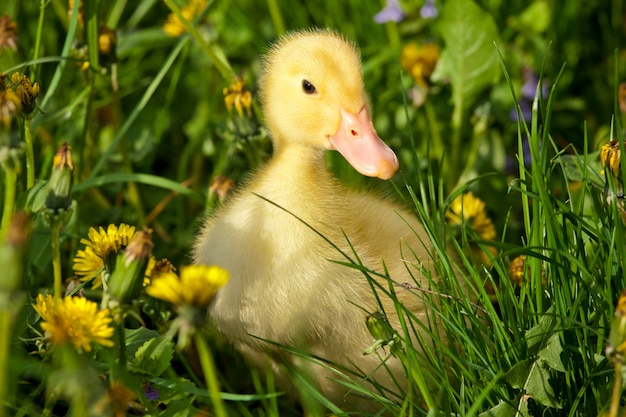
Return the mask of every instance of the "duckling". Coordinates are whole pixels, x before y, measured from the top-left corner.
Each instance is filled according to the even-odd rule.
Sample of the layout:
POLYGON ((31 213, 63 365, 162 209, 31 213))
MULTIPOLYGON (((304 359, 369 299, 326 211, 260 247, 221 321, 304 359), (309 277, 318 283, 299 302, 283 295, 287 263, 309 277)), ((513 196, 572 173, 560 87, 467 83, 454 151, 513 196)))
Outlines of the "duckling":
MULTIPOLYGON (((422 226, 407 209, 372 194, 350 190, 333 177, 324 164, 324 151, 337 150, 361 175, 390 179, 398 169, 397 156, 379 137, 371 121, 371 110, 361 71, 360 54, 355 45, 331 30, 309 30, 286 35, 270 48, 259 83, 265 117, 273 142, 273 155, 266 165, 253 174, 246 184, 206 221, 195 243, 193 255, 195 263, 220 265, 230 271, 231 279, 217 294, 210 307, 209 316, 219 331, 255 363, 272 363, 279 378, 283 377, 280 366, 266 355, 273 349, 267 340, 286 346, 294 346, 337 365, 358 370, 392 391, 397 382, 406 388, 406 378, 400 361, 391 357, 382 368, 378 356, 362 354, 374 342, 365 324, 365 311, 376 312, 378 305, 363 271, 336 262, 345 261, 338 249, 351 256, 354 252, 365 267, 379 271, 386 270, 396 282, 420 282, 420 265, 431 270, 432 262, 427 235, 422 226)), ((346 409, 371 409, 372 404, 363 401, 332 379, 338 376, 326 366, 307 365, 295 356, 283 355, 295 365, 307 369, 322 393, 337 405, 346 409)), ((427 308, 422 299, 410 291, 398 291, 399 298, 418 318, 425 316, 427 308)), ((393 301, 381 295, 381 301, 391 324, 399 328, 393 301)))

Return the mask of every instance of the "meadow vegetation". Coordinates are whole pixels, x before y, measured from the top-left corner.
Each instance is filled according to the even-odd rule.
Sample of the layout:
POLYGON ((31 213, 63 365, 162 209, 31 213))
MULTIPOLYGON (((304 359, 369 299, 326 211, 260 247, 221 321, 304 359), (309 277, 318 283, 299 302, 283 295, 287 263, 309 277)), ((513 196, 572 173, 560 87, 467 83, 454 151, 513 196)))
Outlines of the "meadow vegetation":
MULTIPOLYGON (((401 357, 410 383, 409 391, 383 394, 360 386, 362 376, 345 371, 336 377, 361 395, 373 398, 392 416, 617 416, 626 414, 624 354, 626 350, 626 211, 623 190, 624 119, 626 112, 625 4, 620 0, 509 0, 328 1, 240 0, 72 0, 3 1, 0 20, 0 269, 0 416, 249 416, 346 415, 342 409, 324 399, 298 370, 291 370, 303 398, 302 405, 287 400, 271 376, 250 368, 207 323, 206 305, 230 276, 220 267, 190 265, 191 244, 201 222, 272 153, 256 89, 262 55, 270 43, 289 30, 331 27, 359 44, 377 132, 398 154, 401 169, 391 181, 363 178, 335 153, 327 156, 328 167, 351 187, 371 190, 405 203, 429 231, 440 280, 423 289, 406 282, 403 287, 432 305, 431 322, 418 321, 398 303, 406 318, 401 328, 389 329, 379 313, 362 317, 372 334, 372 355, 401 357), (459 290, 458 277, 471 283, 471 297, 459 290)), ((373 290, 392 294, 399 288, 391 283, 373 290)), ((284 346, 285 350, 315 361, 297 347, 284 346)), ((382 272, 364 270, 364 280, 382 272)), ((356 258, 345 267, 361 268, 356 258)))

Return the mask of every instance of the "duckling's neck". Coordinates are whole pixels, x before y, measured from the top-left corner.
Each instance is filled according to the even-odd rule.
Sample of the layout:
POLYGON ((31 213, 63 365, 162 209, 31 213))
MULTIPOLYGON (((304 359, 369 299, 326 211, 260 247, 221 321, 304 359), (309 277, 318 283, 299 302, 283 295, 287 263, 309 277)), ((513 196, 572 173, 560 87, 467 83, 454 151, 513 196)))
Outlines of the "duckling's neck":
POLYGON ((263 174, 258 185, 263 188, 271 188, 272 194, 279 193, 285 195, 291 192, 294 197, 303 193, 310 195, 319 192, 325 192, 326 187, 334 187, 335 181, 325 165, 324 158, 324 150, 300 144, 290 144, 275 147, 273 155, 263 171, 263 174))

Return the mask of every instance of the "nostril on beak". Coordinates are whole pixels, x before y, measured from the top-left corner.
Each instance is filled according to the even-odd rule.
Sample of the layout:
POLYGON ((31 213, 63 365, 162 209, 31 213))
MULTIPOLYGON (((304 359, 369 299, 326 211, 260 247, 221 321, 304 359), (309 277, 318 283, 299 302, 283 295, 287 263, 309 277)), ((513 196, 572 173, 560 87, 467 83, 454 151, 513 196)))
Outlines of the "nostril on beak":
POLYGON ((351 129, 350 131, 351 135, 355 138, 358 138, 360 136, 358 131, 354 129, 351 129))

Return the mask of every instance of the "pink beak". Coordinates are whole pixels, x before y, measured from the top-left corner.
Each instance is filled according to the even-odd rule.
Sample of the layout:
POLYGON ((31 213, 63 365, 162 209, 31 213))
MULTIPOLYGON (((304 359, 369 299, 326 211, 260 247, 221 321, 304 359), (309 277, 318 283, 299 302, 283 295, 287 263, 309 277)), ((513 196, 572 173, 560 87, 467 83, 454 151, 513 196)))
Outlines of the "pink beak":
POLYGON ((392 178, 398 168, 398 161, 394 152, 382 140, 377 134, 368 114, 367 109, 364 107, 356 114, 345 111, 342 106, 340 125, 336 133, 329 138, 332 149, 339 151, 350 164, 360 173, 367 176, 380 178, 385 180, 392 178))

